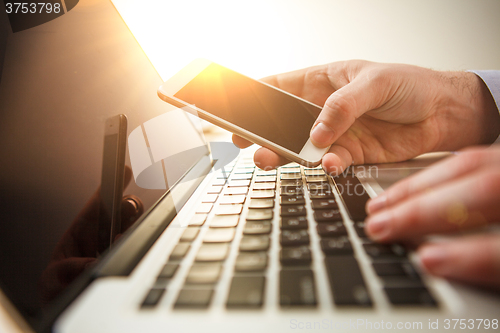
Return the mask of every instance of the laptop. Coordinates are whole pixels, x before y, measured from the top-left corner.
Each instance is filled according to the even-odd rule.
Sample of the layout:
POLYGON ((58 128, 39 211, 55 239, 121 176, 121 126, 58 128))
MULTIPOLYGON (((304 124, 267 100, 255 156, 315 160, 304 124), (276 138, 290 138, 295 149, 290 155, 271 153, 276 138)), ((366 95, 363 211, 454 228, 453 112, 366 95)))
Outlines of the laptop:
POLYGON ((444 155, 432 155, 401 163, 356 167, 333 179, 320 169, 288 164, 276 170, 260 170, 254 166, 252 149, 240 151, 227 142, 215 142, 183 111, 160 101, 155 92, 162 81, 109 0, 81 1, 71 12, 43 25, 7 36, 0 90, 1 116, 1 204, 4 218, 0 234, 1 260, 0 279, 3 310, 21 331, 50 332, 246 332, 411 330, 426 331, 467 328, 482 331, 498 330, 499 294, 438 279, 421 272, 411 252, 398 244, 382 245, 371 242, 363 232, 364 203, 399 179, 427 166, 444 155), (123 194, 137 196, 144 206, 144 213, 103 254, 95 251, 96 235, 89 231, 94 225, 92 198, 100 186, 105 120, 122 113, 128 118, 126 165, 133 175, 123 194))

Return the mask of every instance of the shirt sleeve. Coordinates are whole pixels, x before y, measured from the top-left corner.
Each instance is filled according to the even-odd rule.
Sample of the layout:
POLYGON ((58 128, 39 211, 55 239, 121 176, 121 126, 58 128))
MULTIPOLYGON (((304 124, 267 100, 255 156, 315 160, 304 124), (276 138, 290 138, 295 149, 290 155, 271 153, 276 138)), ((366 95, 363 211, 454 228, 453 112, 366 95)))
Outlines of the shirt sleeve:
MULTIPOLYGON (((495 102, 498 111, 500 112, 500 70, 472 70, 469 72, 472 72, 479 76, 485 84, 489 90, 495 102)), ((494 143, 500 143, 500 135, 494 143)))

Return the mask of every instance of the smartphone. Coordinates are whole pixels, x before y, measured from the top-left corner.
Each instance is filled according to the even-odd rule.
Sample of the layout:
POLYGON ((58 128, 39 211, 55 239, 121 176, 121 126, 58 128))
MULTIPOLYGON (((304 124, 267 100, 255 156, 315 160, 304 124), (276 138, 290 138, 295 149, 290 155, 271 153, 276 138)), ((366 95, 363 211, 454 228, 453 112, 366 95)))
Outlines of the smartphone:
POLYGON ((205 59, 197 59, 191 63, 158 88, 158 94, 160 98, 199 117, 238 135, 252 142, 267 148, 291 160, 308 167, 314 167, 320 164, 323 156, 330 148, 319 148, 313 145, 309 137, 311 129, 321 110, 321 107, 265 83, 250 78, 205 59))
POLYGON ((100 202, 98 224, 98 254, 102 253, 111 246, 117 234, 121 233, 121 202, 123 194, 126 145, 127 123, 127 117, 122 114, 106 119, 105 126, 101 177, 100 196, 100 202))

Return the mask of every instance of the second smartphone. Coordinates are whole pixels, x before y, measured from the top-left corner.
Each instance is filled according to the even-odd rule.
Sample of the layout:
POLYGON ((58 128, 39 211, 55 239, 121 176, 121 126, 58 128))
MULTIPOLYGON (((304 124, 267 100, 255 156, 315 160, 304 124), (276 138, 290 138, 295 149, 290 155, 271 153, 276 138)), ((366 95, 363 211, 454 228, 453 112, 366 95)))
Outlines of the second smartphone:
POLYGON ((158 88, 158 94, 161 99, 194 114, 199 117, 238 135, 252 142, 267 148, 291 160, 308 167, 314 167, 320 164, 323 156, 329 148, 319 148, 313 145, 309 137, 311 129, 321 110, 319 106, 267 84, 250 78, 210 61, 203 59, 197 59, 191 63, 158 88))

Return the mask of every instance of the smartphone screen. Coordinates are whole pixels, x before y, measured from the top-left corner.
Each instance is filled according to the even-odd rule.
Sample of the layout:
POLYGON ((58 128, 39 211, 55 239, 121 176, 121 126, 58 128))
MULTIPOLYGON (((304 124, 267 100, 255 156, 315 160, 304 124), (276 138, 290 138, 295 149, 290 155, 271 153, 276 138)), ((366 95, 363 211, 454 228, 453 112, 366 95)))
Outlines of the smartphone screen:
POLYGON ((319 107, 301 100, 271 87, 214 63, 212 63, 173 96, 205 111, 292 151, 299 154, 309 138, 310 131, 321 110, 319 107))

